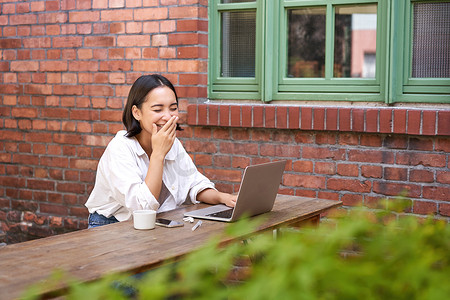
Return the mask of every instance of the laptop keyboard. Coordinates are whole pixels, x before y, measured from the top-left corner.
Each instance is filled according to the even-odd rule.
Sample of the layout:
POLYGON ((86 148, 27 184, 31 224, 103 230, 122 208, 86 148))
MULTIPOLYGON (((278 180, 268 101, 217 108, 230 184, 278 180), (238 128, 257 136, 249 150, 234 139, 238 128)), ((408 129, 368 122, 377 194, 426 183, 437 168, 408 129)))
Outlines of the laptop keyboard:
POLYGON ((233 211, 232 207, 231 209, 226 210, 215 213, 209 214, 207 216, 223 218, 231 218, 233 211))

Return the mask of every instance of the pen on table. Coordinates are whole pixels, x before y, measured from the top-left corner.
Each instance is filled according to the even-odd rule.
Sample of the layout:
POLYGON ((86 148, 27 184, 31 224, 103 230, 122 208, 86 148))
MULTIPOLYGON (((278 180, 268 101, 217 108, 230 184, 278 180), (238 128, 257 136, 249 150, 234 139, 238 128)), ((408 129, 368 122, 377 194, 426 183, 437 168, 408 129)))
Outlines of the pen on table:
POLYGON ((196 229, 202 225, 202 221, 200 220, 192 227, 192 231, 196 230, 196 229))

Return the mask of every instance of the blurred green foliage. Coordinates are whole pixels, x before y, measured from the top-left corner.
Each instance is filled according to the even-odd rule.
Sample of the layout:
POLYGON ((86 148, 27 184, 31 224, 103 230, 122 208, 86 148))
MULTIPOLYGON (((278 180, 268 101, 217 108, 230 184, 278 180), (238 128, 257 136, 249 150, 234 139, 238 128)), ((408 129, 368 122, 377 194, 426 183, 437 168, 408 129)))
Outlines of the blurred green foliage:
MULTIPOLYGON (((448 281, 450 277, 450 226, 445 222, 433 219, 424 219, 394 214, 393 210, 403 210, 391 206, 389 210, 355 209, 327 219, 316 228, 280 229, 275 238, 271 231, 252 236, 243 242, 219 246, 218 240, 213 240, 202 249, 175 263, 169 263, 164 266, 146 273, 139 279, 132 276, 109 277, 93 283, 72 283, 67 295, 67 299, 244 299, 409 299, 448 299, 450 292, 448 281)), ((257 218, 231 224, 226 233, 240 237, 246 234, 261 221, 257 218)))

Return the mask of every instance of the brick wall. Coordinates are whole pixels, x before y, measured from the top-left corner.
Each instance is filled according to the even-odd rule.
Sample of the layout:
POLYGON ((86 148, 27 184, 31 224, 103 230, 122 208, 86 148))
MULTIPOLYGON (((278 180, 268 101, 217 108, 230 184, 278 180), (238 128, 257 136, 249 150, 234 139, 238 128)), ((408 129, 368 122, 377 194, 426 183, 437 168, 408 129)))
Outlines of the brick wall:
POLYGON ((281 192, 285 193, 343 200, 347 206, 362 203, 369 205, 384 195, 393 196, 406 188, 412 200, 411 213, 419 215, 431 214, 449 219, 449 127, 450 121, 448 107, 420 109, 350 109, 337 106, 329 108, 268 105, 205 105, 200 99, 206 98, 207 76, 207 0, 108 0, 14 1, 2 0, 0 4, 0 127, 0 242, 12 243, 85 228, 87 213, 84 204, 93 186, 98 160, 113 135, 121 128, 121 114, 130 86, 139 75, 151 73, 162 73, 176 85, 181 101, 182 118, 187 124, 180 138, 201 170, 226 191, 236 191, 243 167, 249 164, 283 157, 289 160, 281 192))
POLYGON ((207 47, 207 1, 177 0, 108 0, 14 1, 2 0, 0 4, 0 121, 0 242, 13 243, 87 227, 87 214, 84 204, 93 186, 97 162, 113 135, 122 128, 121 115, 131 83, 142 74, 161 73, 174 83, 181 98, 181 110, 186 112, 187 98, 206 97, 207 47))
POLYGON ((385 108, 363 108, 296 106, 208 104, 190 104, 188 108, 188 124, 194 126, 190 128, 184 145, 192 155, 197 166, 201 168, 224 189, 231 192, 237 192, 242 169, 246 165, 278 159, 289 160, 283 180, 281 193, 343 201, 345 206, 364 205, 375 208, 379 199, 404 195, 410 199, 410 207, 406 212, 410 214, 427 215, 450 219, 450 179, 449 164, 450 142, 450 109, 385 108))

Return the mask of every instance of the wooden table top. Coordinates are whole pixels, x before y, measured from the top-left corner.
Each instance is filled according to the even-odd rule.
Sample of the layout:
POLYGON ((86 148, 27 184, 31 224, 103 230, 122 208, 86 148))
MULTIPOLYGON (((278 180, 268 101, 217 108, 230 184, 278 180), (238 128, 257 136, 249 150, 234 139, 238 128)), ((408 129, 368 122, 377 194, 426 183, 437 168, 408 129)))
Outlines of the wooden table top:
MULTIPOLYGON (((223 235, 224 229, 228 223, 203 220, 202 226, 196 230, 191 231, 193 224, 185 222, 185 226, 174 228, 157 227, 152 230, 134 230, 132 220, 103 226, 10 245, 0 248, 0 299, 16 299, 32 284, 48 282, 50 276, 57 269, 81 281, 86 282, 98 279, 107 274, 122 272, 136 273, 153 268, 168 260, 177 259, 201 247, 214 236, 223 236, 220 242, 225 243, 238 239, 223 235)), ((253 233, 289 225, 315 217, 329 209, 342 205, 342 202, 329 200, 307 198, 295 196, 278 195, 273 210, 263 215, 264 221, 253 233)), ((161 217, 182 221, 184 212, 206 206, 206 204, 198 204, 184 207, 157 215, 161 217)))

